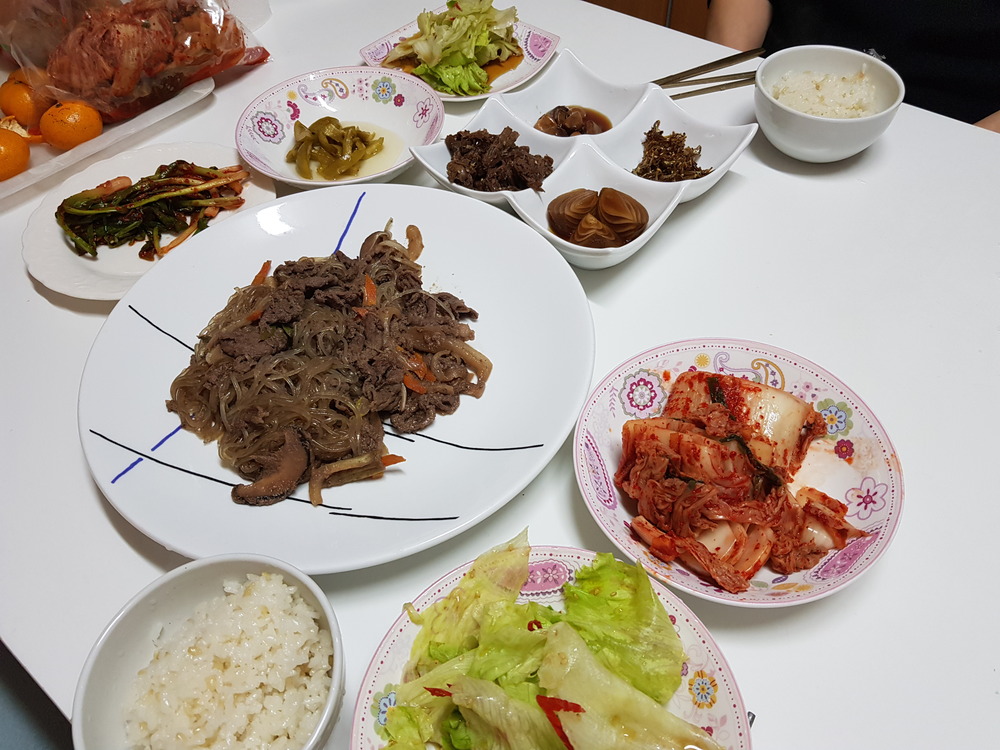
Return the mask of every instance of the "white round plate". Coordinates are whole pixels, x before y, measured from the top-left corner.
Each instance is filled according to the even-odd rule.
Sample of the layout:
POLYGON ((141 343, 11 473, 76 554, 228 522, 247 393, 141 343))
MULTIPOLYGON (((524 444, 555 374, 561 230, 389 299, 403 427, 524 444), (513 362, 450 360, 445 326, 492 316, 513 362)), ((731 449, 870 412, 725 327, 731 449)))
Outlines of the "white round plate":
MULTIPOLYGON (((189 143, 156 144, 124 152, 94 164, 82 171, 68 175, 58 188, 49 192, 30 217, 22 239, 22 256, 30 274, 51 290, 79 298, 97 300, 116 300, 121 298, 141 276, 163 260, 147 261, 138 256, 140 245, 127 245, 116 248, 100 247, 96 258, 77 255, 55 219, 55 211, 65 198, 119 176, 127 176, 135 180, 152 174, 159 166, 181 159, 203 166, 228 166, 242 163, 236 148, 212 143, 189 143)), ((274 198, 275 191, 272 179, 253 172, 244 186, 245 205, 236 211, 221 211, 204 232, 212 230, 233 216, 274 198)))
POLYGON ((688 340, 657 347, 628 360, 605 377, 589 397, 577 425, 574 438, 574 464, 578 483, 590 513, 610 540, 630 559, 642 562, 651 573, 670 585, 704 599, 746 607, 782 607, 819 599, 857 579, 888 547, 899 522, 903 496, 903 480, 898 456, 884 429, 862 400, 828 371, 790 352, 757 342, 723 339, 688 340), (653 556, 631 530, 634 503, 626 502, 612 481, 621 457, 621 427, 627 420, 658 415, 666 402, 672 378, 685 370, 702 370, 739 376, 786 390, 810 403, 826 417, 828 435, 813 443, 791 487, 813 486, 848 505, 847 519, 869 535, 850 541, 843 550, 832 551, 812 569, 781 576, 765 565, 753 578, 749 590, 733 594, 688 571, 680 562, 666 563, 653 556))
MULTIPOLYGON (((442 92, 438 92, 443 101, 472 101, 484 99, 492 95, 512 90, 528 81, 540 72, 554 55, 559 41, 559 37, 534 26, 518 21, 514 27, 514 35, 521 45, 524 53, 523 59, 517 67, 497 77, 491 84, 490 90, 483 94, 467 96, 450 95, 442 92)), ((359 53, 367 65, 379 67, 392 48, 397 44, 418 32, 418 23, 414 20, 362 48, 359 53)), ((447 6, 443 6, 434 11, 440 13, 447 6)))
POLYGON ((236 216, 214 230, 196 236, 160 261, 115 307, 95 341, 84 370, 79 401, 80 436, 93 476, 114 507, 137 528, 170 549, 193 558, 238 551, 277 556, 313 575, 358 569, 400 558, 442 542, 481 521, 509 501, 541 471, 569 435, 592 382, 594 335, 589 304, 576 276, 551 245, 519 220, 484 204, 440 189, 377 183, 298 193, 236 216), (266 259, 275 262, 329 254, 339 247, 353 257, 368 234, 382 229, 391 218, 398 238, 410 223, 422 230, 425 288, 455 293, 480 313, 473 344, 495 364, 482 399, 465 398, 455 414, 439 418, 420 434, 385 438, 391 451, 405 457, 381 478, 325 490, 323 506, 311 507, 302 488, 294 497, 263 509, 233 504, 229 487, 243 481, 219 461, 216 444, 206 445, 164 408, 171 382, 187 364, 197 335, 237 287, 248 284, 266 259), (529 301, 545 300, 544 309, 529 301))
MULTIPOLYGON (((706 730, 721 745, 729 750, 749 750, 751 743, 749 720, 734 675, 715 641, 696 615, 677 597, 656 580, 652 580, 653 587, 674 624, 687 657, 682 669, 683 682, 666 707, 676 715, 706 730)), ((394 686, 401 678, 419 628, 404 612, 393 624, 376 651, 363 678, 354 713, 351 750, 376 750, 387 744, 377 733, 378 725, 384 725, 386 707, 394 701, 394 686)), ((575 571, 594 562, 595 552, 570 547, 532 546, 529 560, 529 577, 518 601, 533 600, 560 610, 564 602, 562 584, 574 580, 575 571)), ((472 566, 471 561, 440 578, 412 602, 417 611, 422 611, 453 589, 472 566)))

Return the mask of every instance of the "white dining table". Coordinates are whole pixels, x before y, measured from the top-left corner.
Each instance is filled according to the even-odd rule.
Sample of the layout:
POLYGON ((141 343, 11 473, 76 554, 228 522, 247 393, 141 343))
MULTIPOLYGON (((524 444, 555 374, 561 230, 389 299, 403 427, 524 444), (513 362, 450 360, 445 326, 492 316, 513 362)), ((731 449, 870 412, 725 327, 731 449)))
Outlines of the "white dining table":
MULTIPOLYGON (((712 191, 679 207, 648 244, 627 262, 601 271, 575 271, 590 303, 596 337, 593 383, 634 354, 667 342, 712 337, 747 339, 789 350, 830 370, 864 400, 890 435, 902 465, 905 493, 899 530, 887 552, 856 583, 818 601, 783 608, 747 609, 678 594, 710 630, 733 671, 747 709, 755 715, 752 739, 757 748, 989 747, 1000 702, 1000 589, 994 576, 1000 507, 992 426, 1000 421, 997 393, 1000 354, 1000 135, 904 104, 883 138, 857 157, 827 165, 800 163, 777 152, 760 133, 712 191)), ((19 241, 34 208, 64 179, 59 173, 0 200, 0 301, 6 326, 2 377, 2 455, 7 479, 0 503, 0 638, 67 717, 83 662, 103 628, 124 603, 157 577, 187 561, 137 531, 111 507, 90 475, 76 426, 78 389, 87 353, 114 303, 82 300, 50 291, 24 270, 19 241)), ((378 567, 315 577, 338 614, 346 649, 346 698, 328 748, 348 748, 355 697, 370 658, 403 605, 438 577, 528 527, 532 543, 617 551, 589 515, 575 480, 570 436, 539 476, 488 519, 444 543, 378 567)), ((236 119, 255 95, 296 74, 325 67, 359 64, 361 46, 412 20, 425 6, 415 0, 382 0, 376 6, 330 0, 271 0, 271 13, 253 33, 272 55, 265 64, 220 75, 210 96, 115 145, 114 150, 181 141, 232 143, 236 119)), ((647 81, 724 56, 725 48, 577 0, 519 0, 520 18, 560 36, 559 43, 606 79, 623 84, 647 81)), ((719 125, 754 122, 751 86, 681 100, 693 116, 719 125)), ((461 129, 482 103, 448 103, 444 133, 461 129)), ((441 190, 416 164, 396 181, 441 190)), ((81 169, 109 155, 103 152, 69 169, 81 169)), ((125 361, 139 377, 143 363, 125 361)))

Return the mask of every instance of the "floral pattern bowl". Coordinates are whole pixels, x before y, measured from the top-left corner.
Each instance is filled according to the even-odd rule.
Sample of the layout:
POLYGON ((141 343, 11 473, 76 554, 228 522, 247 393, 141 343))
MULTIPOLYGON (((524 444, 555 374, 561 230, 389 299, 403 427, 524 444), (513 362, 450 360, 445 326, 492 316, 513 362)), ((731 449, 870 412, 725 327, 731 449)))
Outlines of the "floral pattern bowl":
POLYGON ((420 79, 395 70, 367 67, 344 67, 317 70, 286 80, 257 97, 242 113, 236 126, 236 145, 242 157, 254 168, 276 180, 302 188, 309 188, 365 182, 387 182, 402 172, 414 160, 409 148, 433 143, 440 133, 444 120, 444 106, 438 94, 420 79), (366 161, 356 176, 333 180, 302 178, 286 158, 294 143, 293 131, 297 121, 309 126, 322 117, 334 116, 345 125, 355 125, 384 138, 383 150, 366 161))
POLYGON ((861 399, 833 375, 809 361, 784 350, 751 341, 720 339, 696 339, 655 347, 624 362, 602 380, 584 406, 575 431, 573 460, 578 484, 591 515, 611 541, 628 557, 643 564, 653 575, 673 587, 704 599, 745 607, 782 607, 817 600, 843 588, 869 569, 888 547, 900 521, 903 495, 902 471, 898 456, 884 428, 861 399), (621 457, 621 429, 626 420, 660 415, 669 394, 672 379, 685 370, 699 370, 734 375, 785 390, 812 404, 824 418, 827 434, 813 443, 790 488, 794 491, 801 485, 814 487, 848 505, 847 520, 868 534, 850 541, 843 549, 830 551, 814 568, 781 576, 766 565, 751 579, 748 591, 733 594, 688 570, 680 561, 668 563, 656 558, 631 530, 635 504, 615 487, 613 478, 621 457))
MULTIPOLYGON (((686 655, 681 671, 681 685, 666 706, 673 714, 704 729, 726 750, 749 750, 752 746, 749 718, 733 672, 707 628, 683 602, 657 581, 652 580, 653 587, 675 627, 686 655)), ((404 612, 390 628, 372 658, 359 690, 354 713, 350 750, 377 750, 387 745, 385 726, 388 707, 395 705, 396 685, 401 679, 419 628, 404 612)), ((522 602, 531 601, 563 610, 563 584, 574 580, 577 570, 594 562, 596 552, 571 547, 532 546, 529 559, 529 575, 518 600, 522 602)), ((411 602, 420 613, 456 586, 471 566, 470 562, 444 575, 411 602)))

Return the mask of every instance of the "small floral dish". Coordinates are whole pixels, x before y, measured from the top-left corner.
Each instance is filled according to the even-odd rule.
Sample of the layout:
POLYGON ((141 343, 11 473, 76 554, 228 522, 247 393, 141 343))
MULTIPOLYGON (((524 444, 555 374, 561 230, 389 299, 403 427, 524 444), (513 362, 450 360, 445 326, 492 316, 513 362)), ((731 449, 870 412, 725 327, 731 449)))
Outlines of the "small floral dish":
MULTIPOLYGON (((514 35, 519 42, 524 53, 523 59, 516 67, 500 75, 493 80, 489 92, 477 95, 461 96, 440 93, 441 99, 445 101, 471 101, 485 99, 489 96, 511 90, 525 83, 541 72, 555 54, 559 40, 558 36, 526 23, 519 21, 514 24, 514 35)), ((419 31, 416 19, 362 48, 359 53, 366 64, 384 70, 392 70, 392 68, 380 68, 381 64, 392 48, 419 31)), ((434 10, 439 13, 446 9, 446 5, 434 10)))
MULTIPOLYGON (((574 146, 571 139, 548 136, 518 121, 510 111, 496 98, 489 98, 464 129, 471 132, 485 130, 492 134, 500 134, 504 127, 511 126, 518 135, 516 145, 528 147, 532 154, 551 156, 555 165, 560 163, 574 146)), ((444 139, 436 143, 410 148, 414 157, 440 185, 461 194, 495 205, 502 206, 508 202, 507 196, 511 191, 488 192, 471 189, 451 182, 448 177, 447 167, 451 157, 444 139)))
MULTIPOLYGON (((272 651, 275 669, 288 670, 292 664, 304 678, 329 651, 331 660, 329 675, 314 671, 315 682, 295 686, 295 695, 319 715, 298 725, 279 694, 260 688, 264 708, 252 718, 266 739, 267 712, 284 710, 285 729, 299 726, 308 736, 301 750, 320 750, 326 746, 342 705, 345 686, 344 650, 339 625, 328 597, 310 577, 288 563, 266 556, 246 554, 225 554, 189 562, 161 576, 135 595, 111 620, 89 654, 79 678, 73 705, 73 746, 78 750, 103 750, 130 746, 126 718, 133 701, 132 693, 139 671, 148 667, 156 652, 173 638, 188 640, 197 627, 191 623, 205 620, 194 612, 212 602, 215 613, 223 612, 222 597, 240 602, 233 614, 241 618, 239 647, 244 655, 254 654, 255 639, 260 639, 261 656, 273 648, 276 633, 283 650, 272 651), (286 621, 265 622, 249 615, 266 610, 268 605, 285 612, 286 621), (292 639, 282 640, 283 628, 294 628, 301 653, 294 648, 292 639), (256 588, 262 599, 252 610, 245 604, 256 588), (306 722, 315 724, 310 731, 306 722)), ((201 705, 205 713, 177 726, 186 733, 198 721, 215 722, 207 708, 223 704, 223 695, 207 689, 201 705)), ((209 679, 225 680, 220 666, 211 666, 186 653, 186 669, 209 679)), ((220 622, 214 632, 205 633, 202 643, 214 644, 221 650, 226 639, 225 625, 220 622)))
MULTIPOLYGON (((712 636, 692 611, 663 585, 653 579, 653 587, 675 626, 686 654, 686 660, 682 667, 682 683, 666 707, 675 715, 702 728, 727 750, 748 750, 752 747, 748 716, 733 673, 712 636)), ((369 665, 361 684, 355 708, 350 750, 378 750, 387 744, 384 727, 388 708, 395 704, 395 684, 400 681, 419 627, 404 613, 393 624, 379 646, 369 665)), ((577 570, 594 562, 595 552, 568 547, 533 546, 530 553, 528 581, 521 590, 520 602, 530 601, 560 609, 564 601, 562 585, 573 580, 577 570)), ((413 606, 419 613, 445 595, 459 583, 473 563, 468 563, 445 575, 412 601, 413 606)))
POLYGON ((587 269, 601 269, 615 265, 631 257, 652 237, 682 200, 688 186, 682 182, 660 183, 644 179, 619 168, 591 143, 579 143, 544 183, 544 191, 523 190, 504 194, 510 204, 522 219, 552 243, 572 265, 587 269), (549 205, 572 190, 583 189, 599 193, 606 188, 617 190, 633 199, 645 209, 648 218, 640 234, 624 244, 612 247, 590 247, 572 242, 554 232, 549 216, 549 205))
POLYGON ((444 108, 438 93, 421 80, 396 70, 365 67, 344 67, 318 70, 295 77, 273 87, 255 99, 242 113, 236 128, 236 144, 241 155, 251 166, 279 181, 302 188, 310 188, 366 182, 386 182, 400 173, 412 162, 411 147, 434 143, 440 133, 444 120, 444 108), (336 117, 344 125, 355 125, 384 139, 383 151, 366 160, 356 176, 332 180, 302 178, 287 157, 294 144, 294 126, 299 122, 309 127, 321 117, 336 117))
POLYGON ((887 549, 899 524, 903 497, 903 479, 899 458, 885 430, 866 405, 853 391, 826 370, 792 353, 767 345, 744 340, 705 339, 683 341, 653 348, 619 365, 599 383, 582 411, 574 435, 574 464, 578 485, 591 515, 610 540, 628 557, 643 564, 655 576, 675 588, 701 598, 735 606, 763 608, 796 605, 826 597, 858 579, 887 549), (612 481, 622 455, 622 426, 627 420, 660 415, 676 375, 691 370, 733 375, 788 391, 811 404, 824 418, 827 434, 814 442, 789 489, 803 485, 816 488, 847 505, 847 521, 868 534, 849 541, 843 549, 830 551, 814 568, 782 576, 766 565, 751 578, 749 590, 733 594, 692 572, 678 561, 667 563, 654 556, 632 531, 634 504, 620 492, 612 481))

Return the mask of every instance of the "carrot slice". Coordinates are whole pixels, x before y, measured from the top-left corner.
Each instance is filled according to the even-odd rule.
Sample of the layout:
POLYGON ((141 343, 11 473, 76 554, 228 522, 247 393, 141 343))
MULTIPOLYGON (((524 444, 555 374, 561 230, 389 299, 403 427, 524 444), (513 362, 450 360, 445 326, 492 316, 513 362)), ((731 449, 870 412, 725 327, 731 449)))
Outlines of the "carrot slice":
POLYGON ((270 271, 272 261, 268 260, 263 263, 261 268, 252 281, 250 285, 261 285, 264 281, 270 271))
POLYGON ((420 381, 414 373, 410 372, 406 372, 403 378, 403 382, 406 387, 412 391, 419 394, 427 393, 427 389, 424 384, 420 381))

